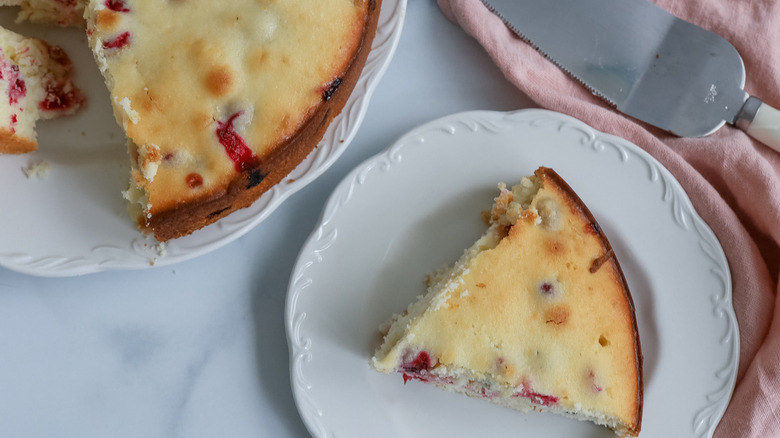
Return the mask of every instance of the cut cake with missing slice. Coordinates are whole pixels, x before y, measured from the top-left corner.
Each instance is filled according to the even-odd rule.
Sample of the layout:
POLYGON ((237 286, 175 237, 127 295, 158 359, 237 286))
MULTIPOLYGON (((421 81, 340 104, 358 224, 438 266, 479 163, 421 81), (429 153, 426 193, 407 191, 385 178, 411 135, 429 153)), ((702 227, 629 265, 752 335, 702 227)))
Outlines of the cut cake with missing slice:
POLYGON ((132 175, 125 195, 129 202, 132 216, 141 229, 164 241, 189 234, 249 205, 282 180, 315 148, 333 119, 341 111, 360 76, 376 32, 381 0, 233 0, 221 3, 210 0, 167 1, 145 0, 88 0, 85 12, 90 46, 109 89, 116 119, 127 135, 132 175))
POLYGON ((502 184, 489 216, 490 228, 453 266, 431 275, 428 292, 402 314, 395 315, 384 329, 384 341, 370 361, 372 368, 385 373, 402 373, 404 381, 418 380, 525 412, 530 409, 553 412, 606 426, 622 437, 637 436, 641 427, 643 395, 642 357, 632 297, 614 252, 594 217, 564 180, 551 169, 541 168, 510 189, 502 184))

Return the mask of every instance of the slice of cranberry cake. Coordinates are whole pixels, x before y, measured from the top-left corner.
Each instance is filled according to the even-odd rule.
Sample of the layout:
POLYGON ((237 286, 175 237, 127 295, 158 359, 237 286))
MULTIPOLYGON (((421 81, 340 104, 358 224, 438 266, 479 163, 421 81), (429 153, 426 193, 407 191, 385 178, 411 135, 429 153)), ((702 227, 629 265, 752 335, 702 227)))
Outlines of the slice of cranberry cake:
POLYGON ((26 153, 36 150, 38 145, 35 127, 38 119, 49 119, 74 113, 85 104, 85 95, 73 84, 72 65, 66 53, 59 47, 34 38, 24 36, 0 27, 0 153, 26 153))
POLYGON ((52 24, 62 26, 84 27, 84 11, 87 0, 0 0, 0 6, 16 6, 21 7, 17 16, 17 22, 27 21, 38 24, 52 24))
POLYGON ((127 134, 132 168, 130 187, 126 194, 139 227, 163 241, 185 235, 254 202, 260 195, 278 183, 304 159, 319 142, 332 119, 341 111, 361 72, 376 30, 381 0, 232 0, 226 3, 209 0, 89 0, 86 11, 87 31, 92 49, 110 91, 116 118, 127 134))
POLYGON ((643 396, 642 357, 632 298, 613 250, 595 219, 572 189, 551 169, 541 168, 509 190, 502 183, 489 217, 490 229, 452 266, 430 276, 428 292, 402 314, 395 315, 384 329, 384 341, 370 362, 373 368, 384 373, 402 373, 404 381, 417 380, 523 411, 531 409, 554 412, 606 426, 621 436, 635 436, 640 432, 643 396))

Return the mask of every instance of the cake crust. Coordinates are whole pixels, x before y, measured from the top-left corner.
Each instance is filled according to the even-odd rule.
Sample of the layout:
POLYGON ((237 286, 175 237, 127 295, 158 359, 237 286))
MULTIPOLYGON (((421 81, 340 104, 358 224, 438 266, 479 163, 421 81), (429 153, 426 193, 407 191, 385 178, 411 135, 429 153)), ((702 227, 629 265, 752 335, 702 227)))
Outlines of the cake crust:
POLYGON ((2 127, 4 128, 0 128, 0 153, 13 154, 19 154, 28 153, 36 150, 38 146, 37 142, 18 136, 15 132, 8 128, 2 127))
POLYGON ((636 414, 631 426, 627 431, 629 436, 637 436, 641 430, 643 406, 643 391, 644 387, 643 376, 643 358, 637 321, 635 316, 636 312, 635 305, 626 279, 622 269, 611 245, 598 222, 586 205, 568 183, 553 169, 541 166, 534 174, 551 182, 553 186, 558 187, 564 194, 563 198, 570 201, 569 208, 578 211, 586 222, 592 224, 593 230, 601 243, 604 253, 607 257, 599 259, 595 259, 589 270, 594 272, 602 267, 604 263, 610 263, 620 283, 620 288, 624 293, 624 298, 627 305, 627 318, 630 322, 635 344, 635 365, 637 370, 636 379, 636 414))

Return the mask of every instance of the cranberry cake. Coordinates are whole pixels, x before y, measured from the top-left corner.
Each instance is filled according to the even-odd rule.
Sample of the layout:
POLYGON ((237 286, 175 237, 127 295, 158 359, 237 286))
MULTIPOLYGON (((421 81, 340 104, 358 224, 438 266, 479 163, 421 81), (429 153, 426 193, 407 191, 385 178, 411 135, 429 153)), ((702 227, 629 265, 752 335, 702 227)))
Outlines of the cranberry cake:
POLYGON ((233 0, 225 3, 208 0, 89 0, 86 8, 87 32, 95 58, 110 90, 115 116, 126 133, 132 168, 130 186, 125 193, 138 226, 163 241, 186 235, 254 202, 259 196, 278 183, 304 159, 319 142, 332 119, 340 112, 360 75, 375 33, 381 0, 233 0))
POLYGON ((72 65, 66 53, 59 47, 34 38, 23 36, 0 27, 0 153, 11 153, 16 154, 34 151, 38 147, 35 126, 39 119, 49 119, 75 113, 85 102, 85 98, 81 91, 74 85, 72 75, 72 65))
POLYGON ((67 26, 84 27, 84 9, 87 0, 0 0, 0 6, 19 6, 20 10, 17 16, 17 22, 26 21, 38 24, 52 24, 62 26, 67 26))
POLYGON ((404 382, 417 380, 525 412, 530 409, 554 412, 606 426, 621 436, 636 436, 640 431, 643 399, 642 358, 632 298, 613 250, 595 219, 572 189, 551 169, 541 168, 509 190, 503 183, 490 213, 488 230, 454 265, 430 276, 428 292, 401 314, 394 316, 383 329, 384 341, 370 362, 373 368, 383 373, 402 373, 404 382))

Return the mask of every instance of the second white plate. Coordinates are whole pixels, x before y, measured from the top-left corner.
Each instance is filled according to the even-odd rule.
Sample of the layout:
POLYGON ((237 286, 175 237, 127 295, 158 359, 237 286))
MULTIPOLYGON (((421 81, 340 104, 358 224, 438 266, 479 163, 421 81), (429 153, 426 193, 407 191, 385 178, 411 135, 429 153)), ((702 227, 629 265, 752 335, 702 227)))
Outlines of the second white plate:
POLYGON ((414 382, 404 385, 400 375, 382 375, 369 368, 368 361, 380 342, 377 327, 424 292, 424 275, 453 261, 485 231, 479 212, 490 207, 499 180, 511 184, 543 165, 557 170, 587 204, 609 238, 625 272, 635 302, 644 358, 645 393, 642 437, 710 437, 729 402, 736 377, 738 354, 738 329, 731 302, 731 275, 719 242, 693 208, 685 192, 670 173, 640 148, 622 139, 600 133, 572 118, 539 109, 509 113, 475 112, 452 115, 411 131, 386 151, 357 167, 337 188, 325 207, 321 221, 302 249, 290 282, 286 313, 293 392, 302 418, 314 437, 418 437, 431 436, 471 437, 489 434, 496 437, 615 437, 607 429, 550 414, 522 414, 414 382))

